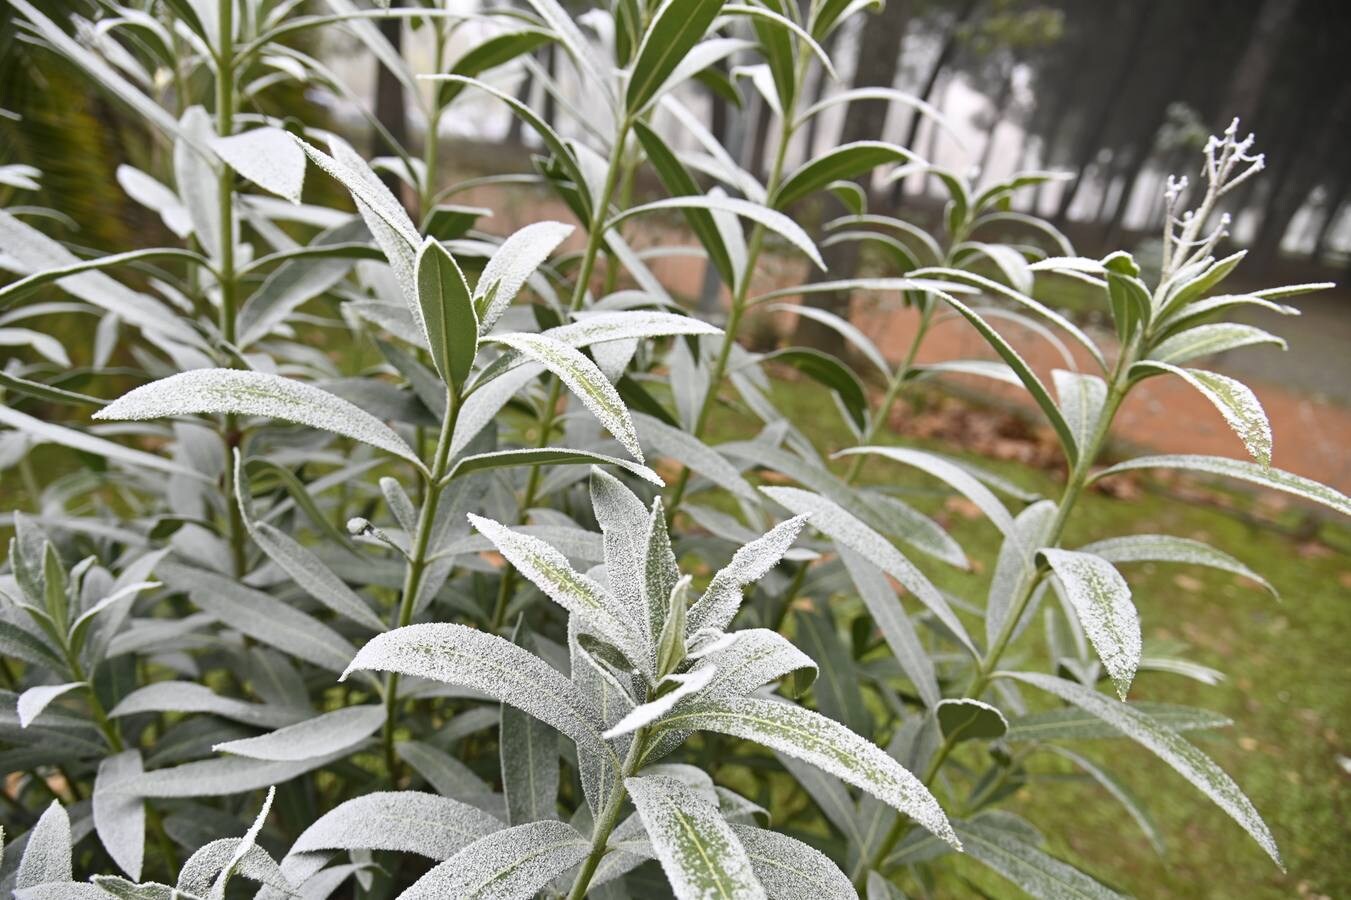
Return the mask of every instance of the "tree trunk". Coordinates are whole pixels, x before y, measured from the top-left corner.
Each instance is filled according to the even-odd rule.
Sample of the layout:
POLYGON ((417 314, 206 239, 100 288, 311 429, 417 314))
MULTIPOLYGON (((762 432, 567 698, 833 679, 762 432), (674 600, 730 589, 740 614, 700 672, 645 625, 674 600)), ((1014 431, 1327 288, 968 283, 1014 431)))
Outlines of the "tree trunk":
MULTIPOLYGON (((392 139, 401 148, 407 148, 407 109, 403 86, 397 77, 376 60, 375 118, 386 130, 392 139)), ((403 19, 388 19, 380 19, 377 27, 396 52, 401 52, 403 19)), ((411 199, 405 190, 406 183, 396 175, 386 172, 380 176, 387 187, 408 206, 411 199)), ((400 5, 395 1, 391 6, 400 5)))
MULTIPOLYGON (((910 19, 908 4, 895 0, 868 20, 863 28, 852 87, 892 87, 897 74, 902 43, 910 19)), ((890 103, 870 100, 852 103, 847 110, 840 138, 841 143, 880 138, 883 133, 890 103)), ((823 248, 823 256, 828 271, 813 270, 811 279, 813 283, 825 280, 841 280, 853 277, 858 264, 859 250, 857 242, 847 241, 823 248)), ((843 353, 845 343, 837 332, 813 320, 799 317, 794 334, 794 342, 839 355, 843 353)), ((851 296, 849 291, 804 295, 805 304, 847 317, 851 296)), ((870 174, 859 180, 865 190, 869 188, 870 174)))
POLYGON ((1225 121, 1218 123, 1223 128, 1233 117, 1248 122, 1255 116, 1261 103, 1264 86, 1271 74, 1279 55, 1284 36, 1298 6, 1298 0, 1263 0, 1260 10, 1254 19, 1245 48, 1234 70, 1234 75, 1220 113, 1225 121))
MULTIPOLYGON (((938 82, 955 55, 958 47, 958 41, 962 28, 973 16, 980 4, 980 0, 966 0, 944 37, 940 50, 928 72, 918 95, 921 100, 931 101, 938 82)), ((913 149, 923 120, 919 110, 915 110, 911 115, 909 126, 902 146, 913 149)), ((896 181, 891 192, 891 202, 894 207, 899 205, 903 194, 904 181, 896 181)))
POLYGON ((1329 248, 1329 242, 1339 218, 1339 214, 1348 196, 1348 190, 1351 186, 1351 169, 1343 167, 1338 175, 1336 183, 1329 191, 1326 215, 1317 232, 1314 243, 1313 252, 1314 259, 1319 262, 1325 262, 1329 248))
POLYGON ((998 95, 993 104, 994 114, 988 129, 987 139, 982 151, 977 168, 980 180, 986 184, 989 180, 988 168, 992 158, 998 128, 1006 119, 1013 92, 1013 71, 1011 67, 1003 78, 998 95))
POLYGON ((1153 19, 1157 0, 1146 0, 1135 14, 1135 19, 1120 62, 1107 90, 1095 103, 1095 112, 1076 145, 1072 160, 1075 176, 1063 193, 1056 214, 1057 221, 1063 223, 1084 182, 1087 169, 1097 155, 1114 111, 1135 67, 1139 53, 1153 19))

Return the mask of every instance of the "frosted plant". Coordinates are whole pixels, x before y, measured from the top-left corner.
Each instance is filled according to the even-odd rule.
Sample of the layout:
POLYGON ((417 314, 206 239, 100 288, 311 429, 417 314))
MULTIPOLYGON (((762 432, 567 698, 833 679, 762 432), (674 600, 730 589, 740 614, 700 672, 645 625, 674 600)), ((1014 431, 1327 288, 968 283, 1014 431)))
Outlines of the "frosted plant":
MULTIPOLYGON (((8 804, 0 893, 23 897, 217 897, 238 877, 262 885, 260 896, 431 896, 638 895, 663 873, 677 896, 870 897, 947 881, 956 848, 1036 896, 1111 896, 1107 887, 1045 851, 1037 826, 1000 807, 1033 754, 1055 753, 1128 802, 1107 770, 1072 749, 1074 739, 1132 738, 1184 774, 1276 856, 1275 841, 1234 782, 1182 735, 1224 721, 1202 710, 1136 702, 1137 684, 1162 672, 1213 682, 1220 673, 1144 646, 1128 578, 1135 562, 1202 564, 1264 582, 1235 558, 1193 540, 1140 534, 1062 545, 1080 493, 1118 471, 1170 466, 1239 479, 1349 511, 1336 491, 1271 467, 1272 431, 1251 390, 1194 362, 1211 353, 1280 339, 1224 317, 1245 304, 1288 313, 1280 298, 1319 286, 1218 294, 1242 254, 1215 259, 1228 232, 1220 201, 1262 167, 1236 126, 1208 144, 1200 182, 1169 181, 1162 275, 1148 284, 1130 254, 1083 259, 1050 224, 1011 209, 1019 190, 1059 176, 1030 171, 981 187, 888 141, 860 141, 795 160, 814 121, 858 100, 900 105, 947 127, 928 104, 886 87, 809 93, 836 76, 826 45, 874 5, 847 1, 616 0, 574 18, 557 2, 366 7, 347 0, 89 4, 66 22, 32 0, 10 0, 21 35, 69 61, 151 135, 155 146, 117 169, 117 186, 164 226, 139 247, 92 256, 62 218, 26 203, 44 178, 24 162, 0 167, 1 290, 0 474, 25 485, 0 581, 0 740, 8 804), (906 390, 955 373, 1024 387, 1061 442, 1069 480, 1049 501, 959 457, 888 443, 887 425, 906 390), (301 39, 337 31, 376 60, 427 131, 483 102, 506 111, 528 132, 529 171, 453 180, 436 139, 407 142, 356 101, 379 145, 368 159, 295 98, 360 99, 301 39), (1137 382, 1176 376, 1213 402, 1255 461, 1188 456, 1145 457, 1097 466, 1116 409, 1137 382), (986 598, 950 596, 933 566, 969 567, 978 553, 870 475, 869 458, 910 467, 981 512, 1000 536, 986 598), (788 301, 828 290, 915 307, 920 327, 896 359, 846 316, 788 301), (706 91, 762 109, 770 163, 763 176, 742 166, 694 112, 706 91), (805 347, 747 350, 744 323, 756 312, 806 315, 840 334, 864 366, 805 347), (862 183, 910 177, 940 184, 947 200, 938 234, 869 206, 862 183), (1118 341, 1106 347, 1035 297, 1040 279, 1077 278, 1112 314, 1118 341), (805 379, 834 401, 855 446, 824 456, 817 421, 791 422, 778 404, 805 379), (476 188, 512 207, 520 183, 545 190, 558 211, 504 235, 487 209, 460 202, 476 188), (695 258, 729 300, 725 315, 689 309, 655 262, 695 258), (950 319, 982 336, 994 358, 920 362, 931 329, 950 319), (764 272, 809 272, 843 241, 868 248, 865 274, 766 286, 764 272), (1045 380, 1000 331, 1010 320, 1068 360, 1045 380), (432 56, 413 67, 376 24, 413 27, 432 56), (812 234, 810 205, 829 194, 847 210, 812 234), (86 343, 29 324, 79 316, 86 343), (1048 626, 1044 661, 1023 636, 1038 619, 1048 626), (1020 688, 1065 705, 1029 714, 1020 688), (771 827, 813 834, 812 847, 771 827)), ((1161 844, 1141 808, 1128 811, 1161 844)))
MULTIPOLYGON (((728 632, 745 587, 776 565, 806 520, 796 516, 741 549, 691 605, 689 577, 679 573, 659 498, 648 508, 613 476, 592 469, 592 502, 604 536, 604 564, 589 575, 573 570, 564 554, 537 539, 471 514, 470 521, 519 572, 568 613, 570 678, 507 640, 454 624, 414 624, 376 637, 360 650, 346 672, 375 670, 414 676, 477 691, 545 722, 574 742, 592 827, 589 840, 563 823, 511 821, 512 827, 483 838, 434 868, 404 896, 527 896, 581 863, 568 894, 576 898, 655 854, 678 897, 766 896, 758 866, 727 820, 737 818, 736 806, 726 811, 704 772, 658 762, 695 731, 712 731, 750 740, 819 768, 883 801, 953 847, 960 847, 940 806, 914 776, 880 749, 828 717, 766 696, 760 689, 788 678, 799 692, 809 685, 817 666, 787 639, 767 629, 728 632), (625 822, 626 798, 636 807, 625 822), (645 832, 647 848, 636 845, 645 832)), ((808 883, 832 885, 831 895, 849 896, 848 882, 829 859, 801 845, 795 852, 808 883)), ((556 781, 557 766, 531 757, 531 745, 503 745, 504 771, 537 781, 542 763, 556 781), (527 757, 504 764, 515 753, 527 757)))

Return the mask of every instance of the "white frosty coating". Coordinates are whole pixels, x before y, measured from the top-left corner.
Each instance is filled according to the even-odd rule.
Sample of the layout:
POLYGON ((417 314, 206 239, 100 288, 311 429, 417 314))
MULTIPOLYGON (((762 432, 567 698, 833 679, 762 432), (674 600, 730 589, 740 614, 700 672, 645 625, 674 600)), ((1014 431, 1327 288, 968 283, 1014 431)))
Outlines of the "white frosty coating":
POLYGON ((576 349, 538 334, 509 333, 492 336, 490 340, 515 350, 543 365, 563 382, 638 461, 644 460, 628 410, 614 387, 595 364, 576 349))
POLYGON ((1284 349, 1287 344, 1284 340, 1259 328, 1239 323, 1225 322, 1199 325, 1166 339, 1150 351, 1149 359, 1165 362, 1179 363, 1195 357, 1209 355, 1245 346, 1266 343, 1276 344, 1284 349))
POLYGON ((674 335, 718 335, 723 331, 695 317, 660 311, 630 310, 579 313, 576 321, 548 329, 544 335, 573 347, 580 348, 606 342, 674 335))
POLYGON ((625 785, 646 829, 657 857, 678 900, 758 900, 766 895, 738 838, 716 807, 674 778, 655 775, 625 779, 625 785))
POLYGON ((274 728, 292 724, 298 716, 296 711, 217 695, 205 685, 186 681, 164 681, 150 684, 130 692, 109 712, 109 716, 115 718, 147 712, 171 712, 206 713, 257 727, 274 728))
MULTIPOLYGON (((222 868, 209 894, 209 900, 224 900, 226 886, 245 856, 256 848, 256 840, 264 825, 275 797, 276 787, 270 785, 259 812, 251 826, 237 845, 226 864, 222 868)), ((279 876, 280 871, 268 856, 268 861, 279 876)), ((284 877, 279 884, 285 885, 284 877)))
POLYGON ((107 786, 142 773, 143 767, 139 750, 132 749, 105 758, 100 762, 94 784, 92 800, 92 817, 98 838, 114 862, 134 881, 140 880, 144 856, 145 814, 144 804, 140 797, 108 791, 107 786))
POLYGON ((1081 552, 1091 553, 1115 563, 1140 562, 1169 562, 1205 566, 1233 573, 1257 582, 1274 595, 1277 591, 1268 581, 1235 558, 1201 541, 1168 535, 1138 534, 1105 539, 1080 547, 1081 552))
POLYGON ((461 405, 452 440, 451 453, 453 459, 494 419, 505 404, 520 390, 543 371, 543 367, 532 362, 499 375, 481 387, 477 387, 461 405))
POLYGON ((670 209, 698 208, 731 213, 751 220, 780 235, 802 252, 823 272, 827 268, 816 247, 807 233, 789 217, 761 204, 735 198, 711 196, 688 195, 666 198, 630 208, 611 220, 611 225, 635 215, 657 210, 670 209))
POLYGON ((214 758, 146 772, 108 786, 109 790, 118 793, 127 793, 148 798, 178 798, 235 795, 281 783, 345 756, 345 752, 299 762, 274 762, 235 757, 214 758))
POLYGON ((1098 376, 1059 369, 1055 369, 1051 373, 1062 413, 1077 443, 1082 447, 1088 445, 1104 406, 1108 391, 1105 381, 1098 376))
POLYGON ((918 469, 946 483, 973 502, 1005 536, 1013 530, 1013 520, 1002 503, 987 487, 967 471, 942 457, 921 451, 898 447, 870 446, 853 448, 842 451, 835 455, 875 454, 918 469))
POLYGON ((192 223, 187 211, 176 194, 156 178, 126 163, 118 166, 115 175, 117 182, 134 201, 159 214, 165 225, 182 240, 192 234, 192 223))
POLYGON ((335 710, 297 724, 285 727, 261 736, 226 742, 213 746, 212 750, 260 760, 283 761, 297 761, 324 756, 343 750, 348 750, 376 731, 384 722, 383 706, 366 705, 335 710))
POLYGON ((305 154, 287 132, 274 126, 254 129, 227 137, 214 137, 208 142, 211 149, 234 170, 257 185, 296 204, 300 204, 305 172, 305 154))
POLYGON ((54 800, 48 807, 29 833, 27 843, 17 869, 14 886, 18 890, 52 882, 69 882, 72 878, 71 831, 69 817, 60 803, 54 800))
POLYGON ((1050 548, 1037 551, 1046 559, 1057 578, 1066 598, 1075 610, 1080 622, 1112 679, 1118 693, 1124 701, 1140 660, 1141 640, 1139 619, 1128 584, 1110 562, 1088 553, 1050 548))
POLYGON ((365 849, 413 853, 436 860, 445 859, 476 840, 503 827, 502 823, 490 815, 470 805, 430 793, 404 790, 372 793, 346 801, 319 818, 300 835, 283 862, 283 871, 290 873, 299 854, 317 851, 365 849))
POLYGON ((343 680, 355 669, 392 671, 472 688, 539 718, 576 742, 580 754, 614 755, 601 736, 602 727, 594 710, 575 685, 540 658, 502 638, 456 624, 421 624, 403 627, 375 637, 358 652, 343 675, 343 680))
POLYGON ((17 714, 21 728, 27 728, 53 700, 70 691, 84 686, 84 682, 74 682, 57 685, 42 685, 26 689, 19 696, 17 702, 17 714))
MULTIPOLYGON (((650 660, 654 673, 667 618, 681 577, 671 543, 661 499, 659 494, 654 500, 643 530, 647 540, 643 546, 641 588, 643 599, 642 607, 653 639, 653 654, 650 660)), ((688 591, 687 587, 680 592, 678 599, 684 604, 688 591)))
POLYGON ((1077 900, 1124 900, 1124 895, 1111 890, 1077 869, 1053 857, 1009 832, 980 819, 956 824, 967 854, 985 864, 1034 897, 1073 898, 1077 900))
POLYGON ((678 687, 654 700, 637 706, 604 733, 605 739, 613 739, 633 732, 659 719, 685 697, 697 694, 709 684, 717 670, 713 666, 705 665, 687 674, 669 675, 664 679, 677 683, 678 687))
POLYGON ((399 896, 399 900, 474 900, 530 900, 556 876, 582 861, 589 852, 589 842, 572 826, 562 822, 540 821, 508 828, 483 837, 432 869, 399 896))
POLYGON ((23 433, 35 443, 52 443, 77 449, 131 465, 165 472, 198 481, 210 481, 203 474, 166 458, 132 448, 70 428, 66 428, 31 416, 0 404, 0 422, 23 433))
POLYGON ((265 593, 244 586, 233 579, 197 568, 162 562, 156 573, 172 589, 186 592, 194 604, 228 626, 259 641, 331 671, 342 671, 356 650, 344 637, 327 625, 265 593))
POLYGON ((759 500, 753 487, 743 478, 738 470, 718 452, 690 433, 670 426, 653 417, 640 413, 634 413, 633 417, 643 443, 655 454, 673 459, 733 494, 752 501, 759 500))
POLYGON ((654 653, 655 636, 646 630, 647 615, 641 578, 648 511, 633 493, 619 479, 598 468, 592 467, 589 488, 593 511, 602 529, 606 575, 612 592, 628 610, 630 619, 643 625, 640 636, 644 642, 646 651, 654 653))
POLYGON ((434 369, 447 384, 463 386, 471 369, 478 350, 478 323, 467 281, 458 263, 449 251, 433 237, 427 237, 420 245, 415 258, 415 271, 417 286, 417 301, 426 331, 434 369))
POLYGON ((1240 381, 1206 370, 1184 368, 1165 363, 1148 362, 1141 365, 1162 370, 1183 378, 1215 406, 1255 460, 1263 466, 1270 467, 1272 451, 1272 431, 1264 409, 1253 391, 1240 381))
POLYGON ((483 335, 487 333, 511 304, 529 277, 574 230, 573 226, 553 221, 544 221, 528 225, 507 237, 494 253, 485 266, 474 291, 474 302, 479 314, 478 334, 483 335))
POLYGON ((602 638, 615 645, 634 665, 640 665, 644 659, 632 627, 619 604, 601 585, 574 570, 562 554, 541 540, 512 530, 493 520, 470 513, 467 518, 473 527, 491 541, 512 565, 551 599, 570 613, 579 617, 602 638))
POLYGON ((903 671, 910 679, 926 706, 933 707, 941 697, 933 662, 920 640, 914 625, 882 570, 855 551, 847 547, 839 547, 841 560, 874 622, 903 671))
POLYGON ((796 540, 810 514, 795 516, 777 525, 768 532, 737 550, 728 564, 716 573, 702 596, 690 608, 687 618, 687 635, 692 636, 702 629, 725 630, 731 623, 743 600, 742 588, 760 580, 782 559, 784 554, 796 540))
POLYGON ((957 849, 961 847, 941 807, 922 782, 877 746, 828 717, 797 706, 758 698, 726 698, 696 703, 665 717, 661 729, 704 730, 719 732, 758 743, 811 764, 881 799, 957 849))
POLYGON ((191 370, 158 380, 128 392, 94 414, 93 418, 100 420, 142 420, 192 414, 227 414, 254 415, 294 422, 366 443, 422 466, 415 452, 391 429, 373 416, 351 403, 310 384, 264 372, 218 368, 191 370))
MULTIPOLYGON (((181 894, 218 900, 222 895, 213 890, 212 879, 221 872, 244 842, 242 838, 227 838, 213 841, 199 848, 184 864, 179 874, 177 889, 181 894)), ((250 843, 245 849, 242 858, 237 861, 237 873, 251 880, 288 894, 294 893, 277 864, 263 848, 250 843)))
POLYGON ((548 725, 508 705, 502 704, 500 718, 499 741, 502 785, 510 824, 557 818, 557 795, 560 777, 558 736, 548 725))
POLYGON ((801 489, 784 487, 760 487, 761 491, 794 513, 811 515, 813 527, 832 539, 849 546, 889 574, 904 586, 940 620, 973 655, 978 655, 965 629, 956 617, 947 601, 925 576, 886 539, 830 499, 801 489))
POLYGON ((133 598, 142 591, 160 587, 160 582, 142 582, 131 583, 119 588, 95 603, 79 616, 71 626, 71 633, 73 634, 100 613, 121 602, 133 598))
POLYGON ((730 824, 731 829, 742 845, 757 877, 770 898, 778 900, 856 900, 858 896, 849 880, 827 856, 800 840, 768 830, 748 825, 730 824))
POLYGON ((791 675, 795 676, 795 693, 801 693, 816 678, 817 664, 783 636, 769 629, 755 628, 734 632, 735 641, 713 651, 700 661, 693 672, 717 671, 707 687, 706 697, 714 697, 746 695, 760 687, 791 675))
POLYGON ((1279 851, 1267 826, 1237 784, 1207 756, 1172 730, 1130 705, 1118 702, 1081 685, 1043 673, 1005 673, 1007 677, 1038 687, 1093 715, 1156 754, 1212 800, 1244 828, 1284 871, 1279 851))
POLYGON ((1344 515, 1351 516, 1351 499, 1329 486, 1280 469, 1263 467, 1253 463, 1221 457, 1198 455, 1162 455, 1136 458, 1115 465, 1097 474, 1094 480, 1124 471, 1148 468, 1172 468, 1192 470, 1247 481, 1263 487, 1286 492, 1327 506, 1344 515))

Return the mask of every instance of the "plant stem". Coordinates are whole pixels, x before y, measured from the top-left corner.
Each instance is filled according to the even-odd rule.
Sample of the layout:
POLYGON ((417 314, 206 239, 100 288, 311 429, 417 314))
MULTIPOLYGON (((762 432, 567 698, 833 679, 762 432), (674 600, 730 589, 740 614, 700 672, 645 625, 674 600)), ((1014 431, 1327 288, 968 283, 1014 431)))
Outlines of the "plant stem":
POLYGON ((615 788, 600 817, 594 825, 590 852, 584 862, 568 895, 566 900, 580 900, 584 898, 598 864, 605 854, 610 836, 616 826, 627 795, 623 782, 637 770, 638 763, 646 749, 646 728, 641 728, 635 734, 615 784, 615 788))
MULTIPOLYGON (((1128 389, 1130 367, 1134 360, 1135 349, 1129 345, 1124 347, 1110 379, 1107 396, 1091 437, 1080 450, 1078 461, 1070 473, 1048 532, 1046 546, 1057 546, 1091 473, 1091 469, 1105 442, 1112 422, 1128 389)), ((1016 597, 998 634, 980 660, 962 696, 976 698, 986 689, 1041 582, 1045 572, 1040 570, 1027 581, 1016 597)), ((855 873, 855 886, 861 888, 869 868, 878 868, 909 829, 906 818, 897 817, 877 853, 855 873)), ((957 743, 957 734, 946 737, 930 761, 922 779, 926 787, 931 785, 957 743)))
MULTIPOLYGON (((403 628, 411 622, 417 598, 422 588, 427 568, 428 554, 438 506, 444 487, 441 483, 449 462, 451 445, 460 407, 459 395, 455 390, 447 390, 447 413, 442 423, 429 474, 426 480, 426 498, 421 508, 395 620, 390 628, 403 628)), ((394 736, 397 716, 399 673, 390 673, 386 678, 384 696, 386 716, 382 736, 384 756, 391 783, 397 787, 399 763, 394 747, 394 736)))

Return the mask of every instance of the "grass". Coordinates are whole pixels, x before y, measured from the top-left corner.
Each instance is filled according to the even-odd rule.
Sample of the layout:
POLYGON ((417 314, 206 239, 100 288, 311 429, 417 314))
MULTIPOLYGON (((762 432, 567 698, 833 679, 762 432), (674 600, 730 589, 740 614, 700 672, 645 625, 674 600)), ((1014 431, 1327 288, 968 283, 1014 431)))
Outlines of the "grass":
MULTIPOLYGON (((1141 672, 1131 697, 1216 709, 1234 721, 1233 727, 1194 738, 1240 784, 1270 825, 1289 868, 1284 875, 1236 824, 1160 760, 1128 740, 1079 742, 1073 748, 1108 769, 1141 800, 1167 843, 1167 857, 1160 859, 1123 808, 1094 783, 1075 776, 1059 758, 1040 753, 1029 761, 1030 780, 1007 805, 1039 826, 1048 838, 1047 849, 1126 892, 1149 897, 1351 897, 1351 866, 1344 853, 1351 803, 1343 761, 1351 722, 1351 695, 1345 674, 1345 637, 1351 622, 1346 596, 1351 580, 1351 532, 1339 523, 1318 522, 1310 529, 1305 510, 1189 482, 1187 500, 1163 493, 1156 482, 1145 482, 1139 498, 1124 500, 1089 491, 1070 522, 1067 546, 1127 533, 1167 533, 1204 540, 1234 555, 1270 580, 1283 597, 1278 601, 1247 580, 1190 566, 1134 564, 1125 569, 1142 621, 1146 649, 1181 642, 1187 658, 1226 673, 1225 681, 1212 687, 1173 674, 1141 672)), ((933 491, 934 482, 896 464, 870 461, 862 481, 894 487, 917 506, 943 519, 977 565, 966 574, 914 557, 940 587, 982 604, 999 537, 987 523, 952 512, 933 491)), ((826 451, 852 444, 827 398, 816 387, 798 383, 781 387, 776 396, 781 408, 826 451)), ((953 857, 945 864, 970 883, 966 889, 938 896, 971 896, 971 887, 998 898, 1017 894, 1011 886, 970 860, 953 857)), ((1055 498, 1060 478, 1016 465, 979 460, 1011 480, 1055 498)), ((745 436, 746 419, 725 410, 714 420, 710 443, 745 436)), ((1025 667, 1037 667, 1040 636, 1032 628, 1023 640, 1025 667)), ((965 750, 974 763, 982 749, 965 750)), ((961 448, 930 446, 953 454, 961 448)), ((903 443, 889 432, 884 442, 903 443)))

